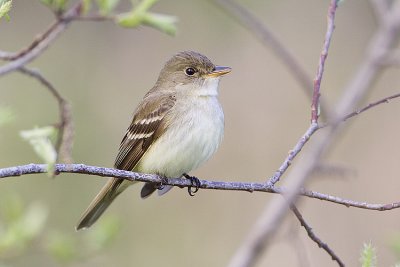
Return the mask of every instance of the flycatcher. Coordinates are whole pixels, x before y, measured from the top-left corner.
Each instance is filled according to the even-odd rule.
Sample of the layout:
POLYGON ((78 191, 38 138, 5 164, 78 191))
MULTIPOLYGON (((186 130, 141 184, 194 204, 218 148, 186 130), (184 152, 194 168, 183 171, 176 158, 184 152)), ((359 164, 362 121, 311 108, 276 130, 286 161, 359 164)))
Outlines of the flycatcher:
MULTIPOLYGON (((156 174, 167 178, 188 177, 187 173, 196 168, 210 158, 221 142, 224 130, 224 114, 217 97, 220 77, 230 72, 231 68, 214 65, 206 56, 192 51, 185 51, 177 54, 167 61, 160 73, 157 81, 153 88, 146 94, 134 113, 132 121, 120 145, 119 152, 116 158, 114 166, 118 169, 144 173, 156 174)), ((84 213, 76 228, 77 230, 90 227, 102 214, 117 196, 135 182, 121 179, 111 178, 98 194, 84 213)), ((146 183, 142 188, 141 197, 145 198, 154 192, 159 186, 153 183, 146 183)))

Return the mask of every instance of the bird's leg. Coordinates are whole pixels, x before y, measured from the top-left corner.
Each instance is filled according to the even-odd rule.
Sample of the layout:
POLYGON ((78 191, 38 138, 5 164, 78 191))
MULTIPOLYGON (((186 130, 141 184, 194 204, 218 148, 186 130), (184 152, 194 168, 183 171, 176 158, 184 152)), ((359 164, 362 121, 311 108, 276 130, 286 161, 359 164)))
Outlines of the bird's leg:
POLYGON ((198 191, 200 186, 201 186, 201 182, 200 181, 197 177, 188 175, 189 174, 184 173, 183 176, 188 179, 190 180, 191 184, 192 185, 188 187, 188 192, 190 196, 194 196, 194 194, 198 191))

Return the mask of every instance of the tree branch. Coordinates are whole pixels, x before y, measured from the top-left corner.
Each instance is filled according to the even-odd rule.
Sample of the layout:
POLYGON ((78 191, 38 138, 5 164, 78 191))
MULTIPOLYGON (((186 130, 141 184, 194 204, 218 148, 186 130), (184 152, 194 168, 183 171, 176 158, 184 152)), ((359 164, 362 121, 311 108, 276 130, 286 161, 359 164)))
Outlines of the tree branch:
MULTIPOLYGON (((326 251, 341 266, 345 265, 330 248, 317 237, 294 205, 291 206, 287 203, 294 203, 298 195, 322 200, 346 206, 371 210, 384 211, 400 208, 400 202, 385 204, 372 204, 364 202, 357 202, 301 188, 306 180, 319 164, 320 158, 328 149, 332 141, 340 133, 339 122, 344 121, 374 107, 400 96, 396 94, 372 103, 359 110, 342 117, 351 108, 361 100, 384 64, 394 64, 394 60, 388 61, 389 50, 395 41, 394 37, 399 30, 400 4, 393 4, 393 11, 389 13, 379 1, 371 0, 381 20, 381 27, 371 42, 371 48, 363 64, 352 83, 347 87, 337 107, 337 117, 333 118, 333 123, 331 128, 321 136, 316 137, 309 150, 290 173, 284 187, 275 186, 313 134, 324 126, 318 124, 320 108, 326 108, 325 104, 320 104, 320 91, 324 68, 334 27, 334 19, 338 1, 332 0, 328 13, 328 24, 323 47, 320 57, 312 95, 311 116, 311 124, 273 176, 265 183, 222 182, 201 180, 200 188, 206 189, 244 191, 251 192, 255 191, 279 194, 284 196, 284 200, 275 201, 268 206, 246 241, 233 259, 230 266, 250 266, 256 261, 258 256, 267 245, 270 237, 290 207, 307 232, 310 238, 326 251)), ((71 155, 73 129, 70 106, 54 87, 40 72, 23 67, 42 53, 66 28, 71 21, 76 20, 94 21, 103 20, 110 20, 115 18, 96 15, 81 16, 81 0, 50 26, 48 30, 37 38, 26 48, 16 53, 0 51, 0 59, 12 61, 0 67, 0 76, 17 70, 36 79, 46 87, 58 101, 60 112, 59 134, 56 146, 59 155, 71 155)), ((291 54, 267 28, 249 12, 241 6, 230 0, 216 0, 220 5, 233 14, 246 27, 265 44, 270 46, 289 69, 306 93, 310 95, 311 84, 305 71, 291 54)), ((192 186, 189 180, 178 178, 166 179, 156 175, 136 173, 121 170, 76 164, 56 164, 54 168, 56 174, 65 173, 77 173, 120 178, 135 181, 162 183, 173 186, 184 187, 192 186)), ((42 164, 31 164, 27 165, 0 169, 0 178, 47 172, 47 166, 42 164)))
POLYGON ((324 42, 322 52, 321 52, 316 76, 314 80, 314 87, 312 96, 311 113, 311 123, 317 123, 318 121, 320 109, 320 91, 321 83, 324 71, 325 63, 327 57, 330 44, 332 36, 334 29, 334 23, 335 15, 338 3, 337 1, 332 1, 329 7, 327 18, 327 28, 324 42))
POLYGON ((271 178, 267 181, 267 185, 269 186, 273 186, 279 181, 281 176, 283 175, 290 166, 295 157, 299 154, 302 149, 314 133, 319 129, 318 124, 314 123, 312 123, 305 133, 299 140, 291 151, 289 152, 287 157, 279 168, 271 178))
POLYGON ((41 35, 34 40, 27 48, 23 49, 19 52, 15 53, 10 53, 4 52, 0 53, 3 57, 0 59, 7 60, 12 61, 0 67, 0 76, 4 75, 10 72, 14 71, 32 61, 33 60, 46 50, 46 49, 67 27, 72 20, 80 14, 81 10, 81 1, 80 1, 72 7, 63 15, 55 22, 41 35))
POLYGON ((317 236, 315 234, 312 229, 307 223, 304 219, 300 212, 295 205, 291 205, 291 209, 300 223, 304 228, 306 231, 308 235, 318 246, 324 250, 331 256, 332 260, 336 261, 340 267, 344 267, 345 265, 342 261, 329 246, 325 243, 317 236))
MULTIPOLYGON (((55 164, 54 171, 56 175, 63 173, 71 173, 93 175, 104 177, 112 177, 134 181, 145 182, 164 183, 164 185, 178 186, 182 188, 192 186, 191 182, 187 179, 179 178, 170 178, 165 180, 164 178, 154 174, 148 174, 126 171, 117 169, 93 166, 82 164, 55 164)), ((286 187, 268 186, 264 183, 229 182, 200 180, 201 183, 199 187, 202 189, 217 190, 242 191, 249 192, 259 192, 279 194, 282 195, 289 191, 286 187)), ((359 202, 325 194, 305 189, 300 189, 299 195, 306 197, 334 203, 350 207, 379 211, 385 211, 400 208, 400 202, 384 204, 376 204, 364 202, 359 202)), ((30 164, 5 168, 0 168, 0 179, 4 178, 20 176, 31 174, 39 174, 48 172, 48 168, 46 164, 30 164)))
POLYGON ((57 101, 59 106, 60 120, 57 126, 59 131, 57 137, 57 141, 55 146, 57 153, 57 157, 56 162, 58 162, 60 158, 67 162, 72 162, 72 151, 74 130, 72 116, 72 111, 70 106, 68 102, 61 95, 56 89, 40 72, 36 70, 32 70, 26 67, 21 67, 17 69, 22 73, 38 80, 41 84, 45 86, 54 97, 57 101))
MULTIPOLYGON (((329 133, 324 136, 314 136, 312 145, 308 147, 307 153, 303 153, 298 163, 291 170, 285 182, 288 189, 285 193, 283 198, 274 198, 266 207, 237 252, 232 258, 228 267, 246 267, 253 266, 256 262, 261 254, 268 245, 271 238, 275 232, 276 228, 280 225, 289 208, 290 204, 294 203, 298 195, 300 189, 304 183, 317 166, 325 149, 327 148, 330 141, 334 136, 336 127, 333 127, 329 133)), ((337 4, 337 0, 331 0, 328 12, 328 20, 331 19, 332 21, 328 21, 328 25, 333 25, 337 4)), ((329 48, 329 43, 331 39, 329 31, 334 29, 328 26, 326 35, 324 48, 329 48)), ((315 112, 318 112, 319 101, 319 97, 313 95, 312 106, 316 108, 315 112)), ((310 127, 317 127, 318 117, 319 113, 314 113, 318 116, 312 115, 310 127)), ((314 94, 320 95, 320 86, 314 87, 314 94)), ((324 65, 325 61, 320 59, 320 65, 324 65)))
MULTIPOLYGON (((335 113, 334 124, 327 132, 323 132, 319 135, 314 135, 313 141, 307 150, 293 167, 287 177, 284 184, 288 190, 284 195, 284 199, 280 198, 274 198, 268 204, 262 214, 237 252, 231 260, 230 267, 241 267, 254 265, 264 248, 266 248, 270 239, 276 231, 284 217, 289 207, 289 203, 294 203, 302 186, 318 165, 322 157, 328 150, 334 139, 339 135, 341 128, 338 126, 340 119, 350 112, 351 108, 358 105, 360 101, 368 91, 381 69, 380 61, 394 45, 400 24, 400 2, 394 2, 392 9, 385 18, 385 22, 378 30, 370 42, 369 49, 354 78, 344 90, 342 97, 336 106, 335 113)), ((336 5, 336 1, 332 0, 331 7, 336 5)), ((328 11, 332 13, 332 7, 328 11)))
POLYGON ((400 93, 399 93, 397 94, 396 94, 386 97, 375 102, 373 102, 364 107, 349 114, 345 116, 342 120, 345 121, 366 111, 374 107, 384 103, 389 103, 390 100, 400 97, 400 93))
MULTIPOLYGON (((270 48, 274 53, 282 62, 289 72, 300 85, 305 95, 311 98, 312 94, 312 84, 310 81, 310 77, 298 61, 281 41, 258 19, 241 5, 231 0, 215 0, 216 3, 226 12, 240 23, 244 27, 257 38, 259 39, 264 46, 270 48)), ((322 113, 330 117, 329 107, 324 101, 322 106, 321 104, 322 113)))

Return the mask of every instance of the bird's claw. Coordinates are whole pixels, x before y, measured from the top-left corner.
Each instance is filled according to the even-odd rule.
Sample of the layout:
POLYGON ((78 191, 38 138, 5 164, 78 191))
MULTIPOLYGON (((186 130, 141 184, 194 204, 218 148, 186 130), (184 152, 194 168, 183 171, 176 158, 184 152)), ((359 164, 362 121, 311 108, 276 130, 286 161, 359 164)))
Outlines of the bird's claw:
POLYGON ((191 184, 192 185, 188 187, 188 192, 190 196, 194 196, 198 191, 201 184, 200 180, 196 177, 195 176, 191 176, 185 173, 183 176, 188 179, 190 180, 191 184))

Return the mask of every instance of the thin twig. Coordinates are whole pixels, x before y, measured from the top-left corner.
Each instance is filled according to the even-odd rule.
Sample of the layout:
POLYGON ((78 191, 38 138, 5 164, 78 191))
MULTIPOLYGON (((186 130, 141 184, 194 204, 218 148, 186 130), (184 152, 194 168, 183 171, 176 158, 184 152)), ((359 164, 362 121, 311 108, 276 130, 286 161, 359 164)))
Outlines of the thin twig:
POLYGON ((73 127, 72 114, 71 108, 69 104, 60 94, 57 90, 39 71, 30 69, 26 67, 21 67, 17 69, 22 73, 36 79, 47 88, 57 101, 59 106, 60 120, 59 124, 57 126, 59 131, 55 148, 57 152, 57 157, 56 162, 58 162, 60 158, 67 162, 72 162, 72 155, 73 135, 74 131, 73 127))
MULTIPOLYGON (((360 109, 350 113, 342 118, 341 121, 345 121, 358 115, 372 108, 385 103, 389 103, 390 100, 400 97, 400 93, 399 93, 392 95, 379 100, 374 102, 370 103, 364 107, 360 109)), ((320 125, 319 128, 324 128, 330 125, 328 124, 323 124, 325 125, 320 125)))
MULTIPOLYGON (((111 21, 115 20, 115 16, 96 14, 91 14, 82 16, 80 13, 81 6, 80 2, 68 11, 64 15, 58 16, 58 20, 52 24, 50 26, 46 31, 35 38, 31 44, 17 52, 9 52, 0 50, 0 60, 10 61, 14 61, 24 56, 40 45, 43 46, 42 49, 37 52, 39 55, 53 40, 54 42, 56 36, 51 36, 54 31, 60 31, 58 34, 62 32, 66 28, 59 25, 68 24, 73 21, 111 21), (43 42, 48 43, 44 46, 42 44, 43 42)), ((33 60, 34 58, 30 59, 33 60)))
POLYGON ((386 22, 382 24, 371 39, 366 55, 360 64, 358 70, 351 81, 343 90, 344 94, 337 106, 337 117, 334 121, 334 123, 340 123, 341 119, 347 114, 351 112, 353 107, 363 99, 367 90, 371 88, 382 69, 382 60, 384 60, 388 53, 390 53, 394 43, 398 41, 397 37, 398 37, 400 22, 400 1, 393 2, 391 10, 386 14, 385 18, 386 22))
MULTIPOLYGON (((399 93, 392 95, 379 100, 374 102, 370 103, 364 107, 360 109, 350 113, 339 120, 342 122, 346 121, 349 119, 359 115, 360 114, 372 108, 385 103, 389 103, 390 100, 400 97, 400 93, 399 93)), ((319 125, 319 129, 325 128, 331 125, 332 124, 326 123, 325 124, 321 124, 319 125)))
POLYGON ((280 179, 280 178, 286 171, 290 166, 293 160, 300 152, 305 145, 311 137, 319 128, 317 124, 313 122, 310 126, 305 133, 299 140, 292 150, 288 153, 288 155, 277 171, 275 173, 267 182, 268 187, 269 186, 274 186, 280 179))
MULTIPOLYGON (((145 182, 163 183, 167 185, 182 187, 192 186, 191 182, 187 179, 177 178, 172 178, 166 179, 157 175, 153 174, 138 173, 110 168, 91 166, 83 164, 55 164, 54 168, 55 174, 67 173, 71 173, 93 175, 104 177, 112 177, 134 181, 145 182)), ((288 188, 275 186, 271 187, 265 185, 265 183, 228 182, 204 180, 200 180, 201 183, 199 188, 213 190, 222 190, 252 192, 258 192, 271 193, 283 195, 289 191, 288 188)), ((351 207, 379 211, 387 211, 400 208, 400 202, 389 203, 385 204, 376 204, 364 202, 359 202, 338 197, 305 189, 300 189, 299 195, 346 206, 351 207)), ((0 169, 0 179, 33 174, 48 173, 48 168, 46 164, 30 164, 5 168, 0 169)))
MULTIPOLYGON (((343 205, 347 207, 361 208, 361 209, 381 211, 387 211, 395 209, 400 208, 400 202, 396 202, 384 204, 378 204, 363 202, 359 202, 351 200, 345 199, 339 197, 321 193, 314 191, 304 189, 300 189, 299 194, 299 195, 304 196, 311 198, 314 198, 330 202, 337 204, 343 205)), ((280 189, 275 191, 279 191, 283 189, 282 191, 286 191, 285 189, 281 187, 282 188, 276 188, 274 189, 280 189)))
POLYGON ((300 230, 297 224, 297 222, 291 222, 287 233, 284 237, 286 243, 292 247, 297 256, 297 267, 307 267, 312 266, 307 248, 304 244, 304 240, 300 237, 300 230))
POLYGON ((325 63, 328 53, 329 48, 331 41, 332 36, 334 29, 334 23, 335 15, 338 3, 338 1, 332 1, 328 11, 327 20, 327 28, 324 42, 322 52, 321 52, 316 76, 314 80, 314 87, 312 96, 311 113, 311 123, 318 123, 318 119, 320 114, 320 91, 321 83, 324 71, 325 63))
MULTIPOLYGON (((372 38, 368 47, 368 52, 351 82, 344 88, 343 93, 335 109, 335 124, 327 131, 313 136, 313 141, 291 169, 286 178, 284 184, 288 190, 284 195, 284 199, 280 198, 273 198, 269 203, 243 243, 231 260, 230 267, 238 267, 253 266, 261 253, 280 225, 288 209, 288 203, 294 203, 302 186, 318 165, 321 159, 326 153, 343 128, 339 126, 340 118, 351 112, 351 108, 358 105, 371 87, 382 67, 379 63, 386 54, 395 44, 400 25, 400 2, 393 2, 391 11, 386 16, 385 21, 372 38)), ((332 0, 331 4, 336 5, 336 1, 332 0)))
POLYGON ((80 1, 70 9, 55 22, 41 35, 34 40, 27 48, 23 49, 19 52, 15 53, 10 53, 11 58, 3 58, 3 59, 12 61, 0 67, 0 76, 4 75, 17 69, 23 66, 33 60, 41 54, 67 27, 71 21, 79 15, 81 11, 81 1, 80 1))
POLYGON ((344 267, 345 265, 342 261, 330 247, 325 243, 314 233, 312 229, 307 223, 295 205, 291 205, 291 209, 302 226, 303 226, 311 240, 313 240, 318 246, 324 250, 331 256, 332 260, 336 261, 340 267, 344 267))
MULTIPOLYGON (((293 167, 284 182, 288 189, 285 193, 283 198, 275 198, 270 201, 236 253, 233 256, 228 266, 231 267, 249 267, 255 265, 261 254, 263 253, 287 212, 289 208, 289 203, 295 203, 300 189, 318 165, 325 151, 329 146, 330 142, 335 136, 337 127, 332 127, 329 132, 314 136, 312 145, 309 146, 307 150, 293 167)), ((312 102, 316 112, 312 117, 311 127, 318 122, 318 112, 320 88, 316 87, 314 91, 315 95, 312 102)), ((337 9, 337 0, 331 0, 328 13, 328 20, 328 24, 334 25, 334 16, 337 9)), ((331 40, 329 31, 333 31, 333 27, 327 27, 327 32, 325 40, 327 43, 331 40)), ((329 49, 329 43, 323 46, 329 49)), ((321 64, 324 65, 324 59, 321 64)))

